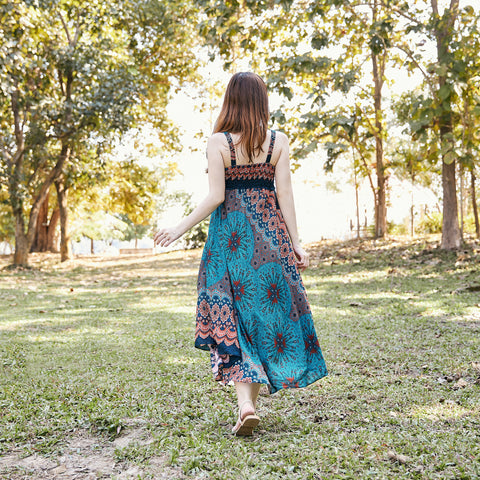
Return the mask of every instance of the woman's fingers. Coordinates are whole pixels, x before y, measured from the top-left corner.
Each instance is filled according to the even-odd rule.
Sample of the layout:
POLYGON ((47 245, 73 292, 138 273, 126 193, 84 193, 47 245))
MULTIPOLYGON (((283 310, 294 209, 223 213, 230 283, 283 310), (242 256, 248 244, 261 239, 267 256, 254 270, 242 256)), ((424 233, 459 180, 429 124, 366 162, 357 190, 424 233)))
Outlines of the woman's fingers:
POLYGON ((154 244, 157 245, 164 246, 164 243, 167 238, 168 233, 167 233, 166 229, 162 229, 155 234, 154 239, 154 244))
POLYGON ((309 260, 308 255, 303 248, 302 248, 298 246, 294 249, 297 260, 297 267, 301 270, 303 270, 307 268, 309 264, 309 260))
POLYGON ((158 245, 162 247, 166 247, 176 240, 179 236, 174 229, 170 228, 166 228, 158 231, 154 236, 154 245, 158 245))
POLYGON ((165 231, 163 230, 159 230, 154 236, 154 243, 155 245, 160 244, 160 243, 164 237, 165 233, 165 231))

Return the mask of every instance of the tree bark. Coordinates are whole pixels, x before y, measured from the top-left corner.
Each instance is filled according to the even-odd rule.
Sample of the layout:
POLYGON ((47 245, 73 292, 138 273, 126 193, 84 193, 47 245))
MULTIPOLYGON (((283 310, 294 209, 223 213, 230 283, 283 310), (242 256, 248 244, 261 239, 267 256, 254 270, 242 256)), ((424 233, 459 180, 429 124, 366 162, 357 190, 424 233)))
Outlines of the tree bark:
MULTIPOLYGON (((383 57, 379 60, 379 56, 372 51, 371 55, 374 84, 374 100, 375 122, 375 129, 374 133, 375 139, 375 148, 377 187, 375 211, 375 238, 381 238, 385 236, 387 227, 386 216, 386 185, 384 159, 383 138, 382 111, 382 92, 386 50, 385 49, 383 57)), ((373 9, 373 22, 377 21, 377 2, 375 1, 373 9)))
POLYGON ((57 226, 59 221, 60 215, 60 211, 58 205, 53 211, 49 223, 48 228, 47 247, 47 251, 53 252, 58 254, 60 250, 59 247, 59 238, 57 230, 57 226))
POLYGON ((9 183, 8 187, 10 200, 15 220, 15 238, 14 265, 21 265, 23 266, 28 264, 29 245, 25 230, 25 225, 23 213, 23 198, 18 188, 21 181, 21 171, 23 167, 25 147, 23 130, 20 115, 20 109, 18 99, 19 93, 17 88, 11 94, 11 105, 14 121, 14 128, 16 152, 7 161, 8 168, 12 170, 12 174, 9 178, 9 183))
POLYGON ((354 161, 354 172, 355 194, 355 198, 356 220, 356 238, 359 239, 360 237, 360 229, 359 208, 359 194, 358 190, 359 190, 357 175, 356 167, 354 161))
POLYGON ((61 233, 60 242, 60 246, 61 262, 69 260, 73 257, 71 247, 68 219, 68 201, 67 190, 65 187, 65 181, 63 175, 54 181, 57 193, 57 198, 60 214, 60 229, 61 233))
POLYGON ((472 167, 471 174, 471 195, 473 211, 474 216, 475 226, 476 237, 480 239, 480 226, 479 221, 478 208, 476 198, 476 188, 475 184, 476 178, 475 174, 474 167, 472 167))
MULTIPOLYGON (((441 248, 449 250, 460 248, 461 244, 461 238, 458 220, 458 207, 456 185, 456 162, 446 163, 446 156, 454 150, 453 140, 453 122, 450 95, 442 101, 442 112, 438 120, 441 144, 443 150, 442 159, 443 216, 441 248), (444 148, 450 144, 450 149, 444 148)), ((432 11, 435 24, 434 31, 436 39, 437 55, 437 60, 440 65, 447 65, 450 69, 451 63, 449 48, 452 38, 455 21, 458 15, 459 0, 450 0, 450 6, 444 10, 441 18, 439 14, 437 0, 431 0, 432 11)), ((438 85, 440 89, 447 84, 447 75, 438 75, 438 85)))
POLYGON ((47 195, 40 207, 37 221, 35 229, 35 234, 30 251, 31 252, 46 252, 48 249, 48 236, 49 224, 48 220, 49 198, 48 192, 47 195))
POLYGON ((442 176, 443 198, 443 212, 442 235, 441 248, 447 250, 458 249, 461 245, 461 239, 458 221, 458 208, 456 186, 455 162, 447 164, 442 160, 442 176))
POLYGON ((15 215, 16 224, 15 229, 15 245, 13 265, 24 266, 28 265, 29 246, 26 234, 25 233, 25 229, 23 213, 16 210, 15 215))

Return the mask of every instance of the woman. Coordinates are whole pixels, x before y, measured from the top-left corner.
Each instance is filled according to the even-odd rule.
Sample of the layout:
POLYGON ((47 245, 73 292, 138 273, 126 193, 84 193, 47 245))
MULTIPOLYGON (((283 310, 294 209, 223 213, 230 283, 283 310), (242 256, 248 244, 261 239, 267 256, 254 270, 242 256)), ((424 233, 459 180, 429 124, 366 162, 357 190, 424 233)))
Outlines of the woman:
POLYGON ((314 328, 311 312, 299 271, 308 267, 308 255, 299 243, 290 174, 288 138, 283 134, 268 130, 269 112, 266 85, 258 75, 251 73, 237 73, 231 78, 225 94, 223 106, 207 146, 209 193, 196 209, 175 227, 162 229, 154 235, 154 243, 166 247, 211 213, 208 238, 205 245, 199 271, 195 347, 210 351, 212 368, 216 379, 224 384, 234 382, 238 399, 238 420, 232 431, 238 435, 250 435, 259 422, 256 412, 256 402, 261 384, 266 384, 271 394, 283 388, 302 388, 328 374, 314 328))

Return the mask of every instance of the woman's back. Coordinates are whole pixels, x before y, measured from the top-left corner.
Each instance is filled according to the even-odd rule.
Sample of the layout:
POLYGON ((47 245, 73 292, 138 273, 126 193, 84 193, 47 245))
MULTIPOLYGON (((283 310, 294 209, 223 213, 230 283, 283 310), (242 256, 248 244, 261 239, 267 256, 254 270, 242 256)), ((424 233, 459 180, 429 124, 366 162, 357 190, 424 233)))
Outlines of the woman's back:
MULTIPOLYGON (((237 133, 230 133, 230 134, 234 147, 237 165, 244 165, 262 163, 266 161, 272 137, 272 131, 269 130, 261 146, 261 150, 253 158, 250 162, 240 142, 241 138, 241 134, 237 133)), ((231 150, 227 138, 223 132, 220 132, 213 135, 218 135, 222 137, 221 150, 222 157, 226 168, 231 166, 231 150)), ((277 132, 275 132, 276 147, 273 149, 270 161, 271 165, 276 165, 280 156, 282 141, 285 135, 277 132)))

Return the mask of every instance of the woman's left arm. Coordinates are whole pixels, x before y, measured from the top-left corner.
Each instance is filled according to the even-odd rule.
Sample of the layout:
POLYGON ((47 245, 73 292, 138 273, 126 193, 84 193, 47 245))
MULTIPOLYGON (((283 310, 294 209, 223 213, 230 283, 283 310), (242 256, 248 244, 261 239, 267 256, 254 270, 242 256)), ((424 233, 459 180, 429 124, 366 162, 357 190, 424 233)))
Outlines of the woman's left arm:
POLYGON ((168 246, 209 215, 224 201, 225 193, 225 174, 223 158, 221 154, 222 142, 222 134, 214 134, 209 139, 207 145, 209 193, 188 216, 184 217, 177 226, 160 229, 154 236, 154 244, 164 247, 168 246))

